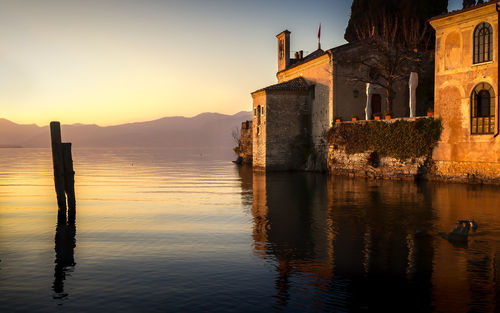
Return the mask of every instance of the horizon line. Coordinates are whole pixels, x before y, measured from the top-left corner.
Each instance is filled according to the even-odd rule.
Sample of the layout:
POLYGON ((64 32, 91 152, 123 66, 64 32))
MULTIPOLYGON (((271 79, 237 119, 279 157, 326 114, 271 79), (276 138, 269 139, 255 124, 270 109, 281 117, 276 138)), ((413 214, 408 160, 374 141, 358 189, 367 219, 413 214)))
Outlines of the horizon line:
MULTIPOLYGON (((167 118, 184 118, 188 119, 193 118, 205 114, 217 114, 229 116, 233 116, 242 113, 242 112, 247 113, 252 113, 252 110, 246 111, 242 110, 231 114, 222 113, 218 112, 203 112, 190 116, 183 116, 179 115, 165 116, 153 119, 138 121, 118 123, 118 124, 103 125, 95 124, 87 124, 78 122, 69 124, 59 121, 63 125, 69 126, 78 125, 90 126, 105 127, 111 127, 125 125, 130 124, 143 123, 152 122, 167 118)), ((51 121, 47 122, 47 124, 41 125, 37 123, 19 123, 8 118, 0 116, 0 120, 3 119, 13 123, 17 125, 34 125, 38 127, 48 127, 51 121)))

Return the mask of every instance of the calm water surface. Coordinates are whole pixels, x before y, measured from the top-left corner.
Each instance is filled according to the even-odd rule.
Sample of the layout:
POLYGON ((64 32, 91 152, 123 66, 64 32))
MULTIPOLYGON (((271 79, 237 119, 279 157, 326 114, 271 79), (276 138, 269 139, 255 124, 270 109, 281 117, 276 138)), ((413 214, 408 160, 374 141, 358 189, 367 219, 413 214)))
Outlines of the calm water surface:
POLYGON ((46 149, 0 149, 0 312, 316 312, 398 311, 403 312, 494 312, 500 310, 500 191, 498 187, 472 185, 375 181, 299 173, 257 174, 229 163, 227 155, 212 152, 152 150, 74 150, 77 187, 77 213, 75 225, 57 222, 57 210, 52 178, 50 150, 46 149), (467 245, 455 246, 435 234, 450 231, 458 219, 475 218, 480 228, 470 237, 467 245), (414 235, 418 229, 432 235, 420 238, 414 235))

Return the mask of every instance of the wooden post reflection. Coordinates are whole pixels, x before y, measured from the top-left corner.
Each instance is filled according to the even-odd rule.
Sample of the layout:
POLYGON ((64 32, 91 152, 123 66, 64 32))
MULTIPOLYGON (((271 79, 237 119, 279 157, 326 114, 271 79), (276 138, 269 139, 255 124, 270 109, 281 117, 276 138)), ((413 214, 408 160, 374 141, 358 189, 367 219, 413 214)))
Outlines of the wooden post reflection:
POLYGON ((66 297, 69 295, 64 292, 64 281, 66 278, 66 274, 73 271, 76 264, 74 260, 74 249, 76 246, 76 241, 75 239, 76 231, 74 210, 69 210, 74 212, 72 214, 68 214, 68 218, 66 219, 65 211, 59 210, 55 238, 55 257, 54 280, 52 287, 54 294, 53 299, 61 299, 66 297))
POLYGON ((67 196, 68 208, 68 220, 70 221, 75 219, 76 202, 75 195, 75 189, 74 187, 75 181, 74 177, 75 173, 73 168, 73 164, 71 148, 72 143, 62 143, 64 175, 64 189, 67 196))

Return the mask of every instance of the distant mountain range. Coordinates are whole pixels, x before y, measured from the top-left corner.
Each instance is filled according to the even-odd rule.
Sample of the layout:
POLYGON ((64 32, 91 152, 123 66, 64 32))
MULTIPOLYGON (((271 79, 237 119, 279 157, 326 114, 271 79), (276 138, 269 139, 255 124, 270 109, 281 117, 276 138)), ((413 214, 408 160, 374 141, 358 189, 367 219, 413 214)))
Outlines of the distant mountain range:
MULTIPOLYGON (((184 147, 231 147, 235 145, 232 135, 232 130, 241 127, 241 122, 252 119, 251 112, 242 111, 233 115, 227 115, 216 113, 203 113, 191 118, 181 117, 166 117, 157 120, 103 127, 95 125, 76 124, 68 125, 62 125, 62 136, 63 142, 72 142, 74 147, 184 147)), ((5 119, 0 118, 0 147, 50 147, 50 135, 48 126, 40 127, 34 124, 27 125, 17 124, 5 119)))

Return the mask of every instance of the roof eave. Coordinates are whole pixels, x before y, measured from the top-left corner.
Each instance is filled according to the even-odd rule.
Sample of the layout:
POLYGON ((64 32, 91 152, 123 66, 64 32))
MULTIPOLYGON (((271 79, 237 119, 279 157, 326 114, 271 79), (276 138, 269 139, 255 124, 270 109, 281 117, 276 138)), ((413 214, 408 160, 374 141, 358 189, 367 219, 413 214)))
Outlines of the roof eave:
POLYGON ((284 33, 290 34, 291 32, 286 29, 285 30, 276 35, 276 37, 280 37, 279 36, 284 33))
MULTIPOLYGON (((323 53, 311 59, 304 62, 299 62, 294 64, 290 66, 289 67, 277 72, 276 75, 278 75, 291 69, 293 69, 302 65, 308 64, 308 63, 317 59, 327 54, 327 52, 322 50, 323 53)), ((306 55, 306 57, 304 59, 308 57, 306 55)))
POLYGON ((467 8, 450 12, 430 18, 428 21, 432 26, 432 22, 433 22, 453 16, 459 15, 468 12, 483 8, 488 6, 495 5, 500 2, 500 0, 494 0, 492 1, 486 2, 482 4, 477 5, 467 8))

